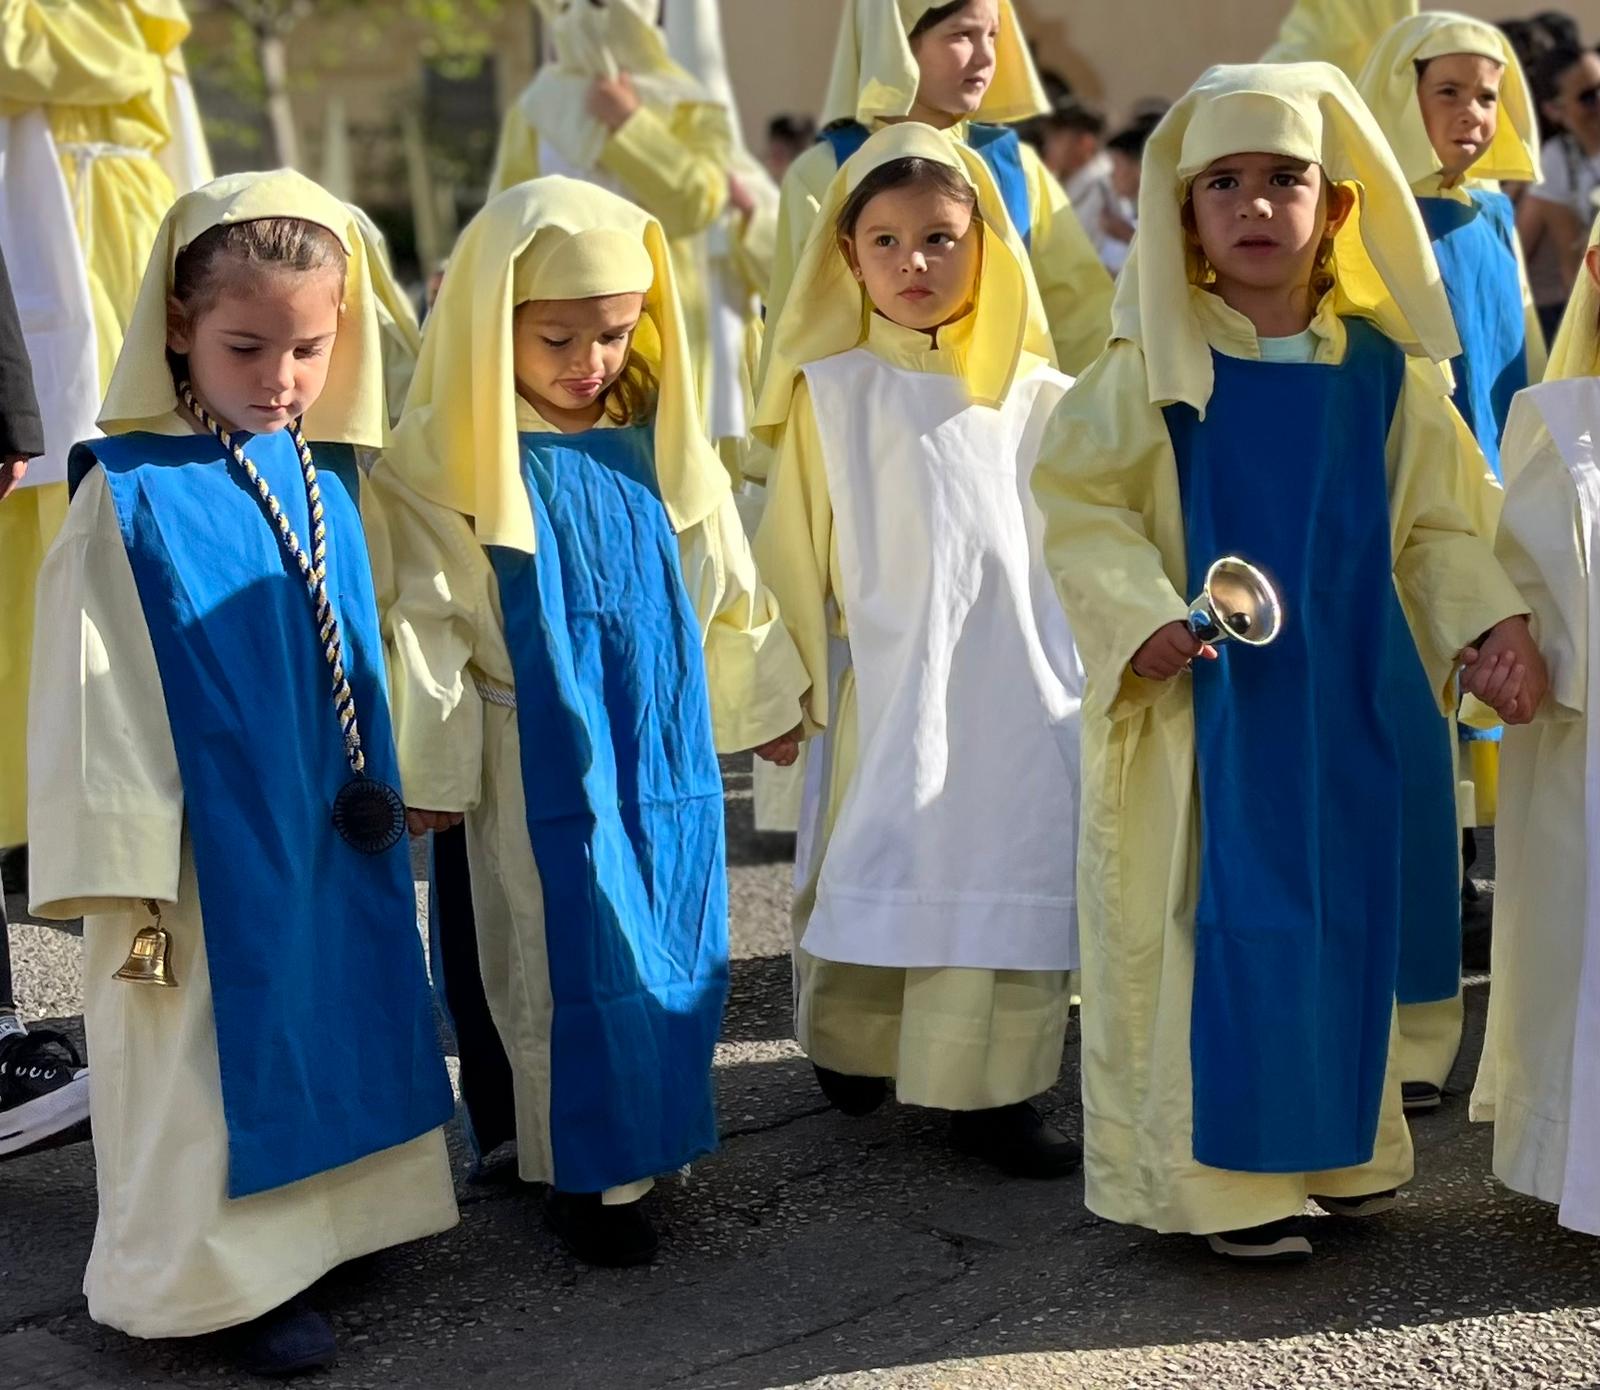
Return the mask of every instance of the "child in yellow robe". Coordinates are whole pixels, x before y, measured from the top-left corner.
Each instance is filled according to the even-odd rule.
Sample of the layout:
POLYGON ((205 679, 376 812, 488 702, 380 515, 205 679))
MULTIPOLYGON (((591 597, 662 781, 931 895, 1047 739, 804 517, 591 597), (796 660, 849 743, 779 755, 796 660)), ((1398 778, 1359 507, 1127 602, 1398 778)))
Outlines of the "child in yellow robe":
POLYGON ((658 1239, 641 1202, 658 1176, 674 1172, 716 1146, 710 1072, 728 977, 722 789, 715 754, 762 745, 794 728, 807 678, 752 563, 726 474, 701 428, 666 236, 656 219, 593 184, 554 175, 517 185, 491 200, 462 234, 426 329, 416 377, 393 446, 371 476, 391 528, 380 587, 392 657, 399 746, 414 830, 446 830, 464 818, 483 995, 510 1067, 520 1174, 548 1185, 547 1219, 577 1257, 596 1264, 631 1265, 652 1258, 658 1239))
POLYGON ((934 128, 907 122, 876 132, 834 178, 799 266, 787 310, 771 327, 772 364, 757 417, 778 459, 756 551, 810 675, 804 732, 827 735, 811 762, 824 787, 803 833, 794 916, 797 1032, 827 1097, 848 1115, 870 1112, 893 1090, 900 1101, 949 1111, 955 1146, 1011 1174, 1050 1179, 1077 1169, 1080 1151, 1031 1105, 1058 1077, 1076 950, 1074 862, 1079 668, 1070 633, 1050 595, 1027 483, 1045 420, 1071 383, 1049 365, 1050 343, 1024 252, 982 159, 934 128))
POLYGON ((91 1317, 137 1338, 174 1338, 233 1329, 240 1364, 264 1375, 328 1366, 337 1352, 331 1327, 297 1298, 338 1264, 454 1226, 457 1216, 443 1128, 453 1112, 420 946, 357 473, 329 455, 335 446, 380 447, 386 430, 378 320, 360 236, 349 209, 301 176, 284 171, 224 177, 180 199, 161 225, 100 419, 106 433, 73 451, 75 498, 40 575, 41 610, 57 616, 36 634, 30 730, 31 910, 42 918, 85 921, 85 1031, 96 1066, 90 1097, 100 1214, 84 1285, 91 1317))
POLYGON ((1033 486, 1046 517, 1046 552, 1086 664, 1084 804, 1080 856, 1086 1200, 1097 1215, 1162 1231, 1204 1234, 1219 1255, 1249 1259, 1307 1258, 1311 1242, 1286 1223, 1312 1195, 1331 1214, 1366 1216, 1390 1208, 1413 1166, 1391 1051, 1398 960, 1402 759, 1388 703, 1419 682, 1444 715, 1457 673, 1519 719, 1544 678, 1517 595, 1468 510, 1482 464, 1434 366, 1458 350, 1451 318, 1411 193, 1352 84, 1329 64, 1213 68, 1169 113, 1146 146, 1138 243, 1119 289, 1113 345, 1058 408, 1033 486), (1272 647, 1215 649, 1197 640, 1185 616, 1213 561, 1232 550, 1265 566, 1282 587, 1287 623, 1272 647))

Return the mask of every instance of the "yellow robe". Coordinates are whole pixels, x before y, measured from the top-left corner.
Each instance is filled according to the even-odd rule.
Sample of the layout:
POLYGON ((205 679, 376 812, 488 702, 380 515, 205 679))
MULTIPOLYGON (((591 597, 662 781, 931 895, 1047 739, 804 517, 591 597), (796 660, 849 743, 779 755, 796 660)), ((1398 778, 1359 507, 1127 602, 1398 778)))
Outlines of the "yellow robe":
MULTIPOLYGON (((108 383, 158 227, 175 194, 171 181, 153 156, 172 137, 167 112, 167 69, 163 57, 149 48, 134 8, 123 0, 87 0, 67 6, 31 0, 0 0, 0 111, 44 108, 77 216, 94 316, 101 387, 108 383), (88 147, 111 147, 139 153, 88 153, 88 147)), ((66 485, 48 484, 20 491, 0 507, 0 704, 12 716, 0 722, 0 849, 26 839, 26 724, 28 677, 38 567, 66 512, 66 485)))
MULTIPOLYGON (((823 449, 808 388, 801 379, 781 443, 757 543, 757 560, 775 595, 810 679, 804 709, 807 735, 828 732, 824 743, 808 745, 826 764, 809 877, 799 886, 792 912, 797 1037, 813 1063, 846 1074, 893 1078, 901 1102, 952 1110, 989 1108, 1029 1099, 1052 1087, 1059 1074, 1070 999, 1069 972, 865 966, 821 959, 799 948, 813 908, 827 841, 842 806, 856 763, 857 710, 854 674, 846 669, 836 684, 830 674, 830 644, 848 640, 848 617, 839 606, 842 589, 823 449)), ((874 316, 867 346, 884 360, 910 370, 959 373, 958 351, 928 350, 926 337, 874 316)))
MULTIPOLYGON (((1046 169, 1031 146, 1022 145, 1022 157, 1028 180, 1033 219, 1029 256, 1050 325, 1060 370, 1072 376, 1082 372, 1100 354, 1109 333, 1113 284, 1058 181, 1046 169)), ((773 321, 784 303, 801 254, 837 165, 831 147, 820 143, 794 161, 784 179, 772 276, 767 292, 767 320, 773 321)), ((951 133, 961 139, 966 127, 958 124, 951 133)))
MULTIPOLYGON (((372 535, 374 565, 389 657, 395 730, 406 797, 411 807, 465 813, 480 957, 486 998, 512 1068, 520 1173, 528 1181, 550 1181, 553 1173, 549 1110, 549 1025, 553 1006, 546 964, 545 921, 540 878, 527 831, 516 710, 482 698, 476 683, 510 691, 514 680, 492 564, 467 517, 423 499, 403 484, 386 461, 370 474, 369 489, 381 499, 382 536, 372 535)), ((757 576, 730 492, 716 512, 678 536, 683 576, 703 634, 715 740, 722 752, 751 748, 793 728, 807 680, 768 593, 757 576)), ((518 401, 519 430, 547 429, 534 411, 518 401)), ((656 1175, 639 1174, 630 1197, 656 1175)))
MULTIPOLYGON (((660 222, 672 246, 673 268, 694 363, 697 389, 702 411, 710 397, 711 382, 708 337, 709 294, 701 270, 703 259, 700 238, 727 206, 732 136, 726 109, 712 104, 683 104, 664 115, 642 106, 606 141, 597 173, 609 177, 617 191, 660 222)), ((520 105, 513 105, 504 118, 489 192, 491 197, 514 184, 540 177, 540 137, 520 105)))
POLYGON ((33 775, 30 812, 32 912, 47 919, 85 918, 85 1028, 94 1069, 90 1094, 100 1212, 84 1286, 93 1319, 141 1338, 192 1337, 248 1321, 288 1301, 342 1262, 454 1227, 458 1217, 443 1130, 287 1186, 237 1200, 227 1198, 228 1145, 203 927, 179 774, 155 654, 109 490, 98 469, 85 480, 39 577, 43 608, 55 620, 40 626, 34 654, 33 775), (150 922, 144 899, 160 902, 179 988, 152 988, 113 980, 136 932, 150 922))
MULTIPOLYGON (((1193 1160, 1189 1027, 1193 974, 1198 836, 1191 695, 1185 679, 1157 683, 1134 676, 1128 663, 1145 638, 1187 611, 1183 517, 1175 460, 1163 416, 1150 402, 1142 351, 1120 341, 1083 377, 1055 414, 1035 477, 1035 494, 1046 516, 1046 554, 1087 668, 1079 888, 1084 1007, 1082 1022, 1087 1204, 1101 1217, 1169 1232, 1205 1233, 1254 1226, 1296 1214, 1308 1195, 1355 1196, 1395 1187, 1410 1179, 1413 1163, 1393 1049, 1373 1159, 1363 1166, 1322 1174, 1248 1174, 1205 1167, 1193 1160)), ((1476 452, 1434 366, 1414 358, 1408 367, 1387 450, 1395 577, 1443 715, 1448 706, 1456 654, 1473 637, 1526 607, 1470 521, 1476 452)), ((1260 357, 1253 326, 1213 296, 1191 289, 1199 322, 1211 347, 1237 357, 1260 357)), ((1315 361, 1339 362, 1346 348, 1343 326, 1325 307, 1313 325, 1320 342, 1315 361)))

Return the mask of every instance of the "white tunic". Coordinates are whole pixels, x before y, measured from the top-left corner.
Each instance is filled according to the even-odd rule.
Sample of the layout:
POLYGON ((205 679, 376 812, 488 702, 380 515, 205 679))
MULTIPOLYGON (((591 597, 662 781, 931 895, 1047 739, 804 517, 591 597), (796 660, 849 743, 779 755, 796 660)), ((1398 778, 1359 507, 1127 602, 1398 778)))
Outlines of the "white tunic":
POLYGON ((859 707, 859 760, 822 865, 817 901, 802 943, 806 952, 830 960, 878 966, 1066 970, 1077 966, 1075 878, 1081 671, 1067 624, 1044 570, 1030 478, 1044 424, 1071 381, 1044 366, 1019 379, 1001 409, 972 405, 959 377, 898 368, 864 347, 807 366, 832 502, 859 707))
POLYGON ((1593 437, 1600 426, 1600 379, 1578 378, 1531 388, 1515 398, 1506 436, 1507 492, 1496 549, 1533 611, 1536 635, 1551 670, 1551 694, 1535 724, 1505 731, 1497 834, 1498 880, 1491 996, 1483 1060, 1472 1100, 1472 1118, 1495 1122, 1494 1171, 1510 1188, 1559 1205, 1563 1225, 1600 1235, 1600 819, 1600 721, 1588 718, 1588 694, 1600 688, 1600 564, 1600 460, 1593 437))

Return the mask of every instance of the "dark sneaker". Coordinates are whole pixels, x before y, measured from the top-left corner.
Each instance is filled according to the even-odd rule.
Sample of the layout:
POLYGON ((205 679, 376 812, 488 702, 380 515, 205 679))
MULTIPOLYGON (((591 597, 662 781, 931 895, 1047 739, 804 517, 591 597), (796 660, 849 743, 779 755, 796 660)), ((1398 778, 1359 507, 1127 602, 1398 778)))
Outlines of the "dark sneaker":
POLYGON ((1398 1203, 1397 1189, 1390 1190, 1354 1197, 1333 1197, 1313 1195, 1312 1198, 1328 1215, 1358 1219, 1376 1216, 1394 1209, 1398 1203))
POLYGON ((814 1069, 820 1089, 832 1106, 848 1116, 861 1118, 879 1108, 888 1096, 888 1083, 885 1078, 858 1076, 833 1071, 814 1064, 814 1069))
POLYGON ((71 1132, 86 1125, 89 1115, 89 1073, 79 1053, 68 1039, 54 1030, 39 1029, 0 1036, 0 1159, 85 1136, 71 1132))
POLYGON ((1403 1082, 1402 1087, 1403 1108, 1406 1115, 1415 1115, 1427 1113, 1438 1109, 1442 1103, 1442 1094, 1440 1088, 1428 1082, 1403 1082))
POLYGON ((6 894, 26 895, 28 882, 28 850, 25 844, 5 850, 0 850, 0 886, 6 894))
POLYGON ((255 1376, 281 1378, 331 1368, 337 1361, 337 1340, 331 1327, 320 1314, 295 1300, 234 1330, 234 1359, 243 1370, 255 1376))
POLYGON ((957 1150, 988 1163, 1011 1176, 1039 1179, 1053 1179, 1067 1176, 1081 1167, 1082 1151, 1076 1143, 1045 1122, 1031 1103, 1022 1102, 1002 1107, 951 1114, 951 1139, 957 1150))
POLYGON ((1209 1234, 1205 1238, 1214 1254, 1243 1263, 1266 1264, 1301 1263, 1313 1254, 1310 1241, 1296 1229, 1292 1221, 1283 1220, 1252 1228, 1209 1234))
POLYGON ((659 1248, 658 1236, 639 1202, 606 1206, 598 1193, 568 1193, 551 1188, 545 1196, 544 1211, 550 1227, 570 1253, 587 1264, 603 1267, 626 1267, 649 1263, 659 1248))

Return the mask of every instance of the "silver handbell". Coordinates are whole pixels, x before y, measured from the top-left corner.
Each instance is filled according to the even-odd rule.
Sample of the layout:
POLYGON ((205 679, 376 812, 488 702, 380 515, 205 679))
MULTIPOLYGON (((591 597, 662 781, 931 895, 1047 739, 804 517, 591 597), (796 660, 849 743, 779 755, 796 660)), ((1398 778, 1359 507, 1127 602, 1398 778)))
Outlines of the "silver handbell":
POLYGON ((1211 565, 1201 594, 1192 602, 1187 620, 1191 633, 1201 642, 1210 643, 1233 640, 1255 648, 1269 645, 1281 634, 1285 619, 1284 606, 1276 587, 1263 571, 1237 556, 1224 556, 1211 565))

